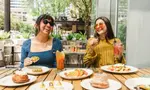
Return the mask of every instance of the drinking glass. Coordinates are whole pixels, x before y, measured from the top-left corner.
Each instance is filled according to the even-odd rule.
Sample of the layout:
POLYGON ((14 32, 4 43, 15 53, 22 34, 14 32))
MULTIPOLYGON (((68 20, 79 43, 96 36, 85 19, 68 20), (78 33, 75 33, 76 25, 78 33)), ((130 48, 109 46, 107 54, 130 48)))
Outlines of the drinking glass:
POLYGON ((114 45, 114 57, 116 61, 118 57, 119 60, 122 55, 123 51, 124 47, 123 49, 123 44, 120 42, 115 42, 114 45))
POLYGON ((62 51, 63 52, 57 51, 56 52, 56 61, 57 65, 55 66, 57 66, 57 70, 63 70, 64 68, 65 53, 62 51))

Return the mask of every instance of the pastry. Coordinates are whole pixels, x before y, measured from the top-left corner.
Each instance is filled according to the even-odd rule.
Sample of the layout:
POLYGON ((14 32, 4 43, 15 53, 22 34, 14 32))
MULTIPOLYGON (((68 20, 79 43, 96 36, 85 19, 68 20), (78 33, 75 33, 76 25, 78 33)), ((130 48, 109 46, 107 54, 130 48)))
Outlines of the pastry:
POLYGON ((20 71, 15 71, 12 77, 13 82, 18 83, 24 83, 29 81, 29 78, 26 72, 20 71))
POLYGON ((90 83, 91 83, 92 86, 96 88, 105 89, 109 87, 108 78, 106 74, 104 73, 100 74, 102 73, 98 73, 96 74, 95 74, 90 83))

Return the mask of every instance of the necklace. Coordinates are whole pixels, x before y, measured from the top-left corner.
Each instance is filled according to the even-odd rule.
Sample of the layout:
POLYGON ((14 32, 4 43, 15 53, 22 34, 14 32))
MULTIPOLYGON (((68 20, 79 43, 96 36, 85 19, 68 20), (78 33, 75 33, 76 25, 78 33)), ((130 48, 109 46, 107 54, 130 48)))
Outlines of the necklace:
POLYGON ((36 44, 38 48, 49 48, 51 45, 51 40, 49 39, 45 42, 40 42, 36 37, 35 40, 35 44, 36 44))

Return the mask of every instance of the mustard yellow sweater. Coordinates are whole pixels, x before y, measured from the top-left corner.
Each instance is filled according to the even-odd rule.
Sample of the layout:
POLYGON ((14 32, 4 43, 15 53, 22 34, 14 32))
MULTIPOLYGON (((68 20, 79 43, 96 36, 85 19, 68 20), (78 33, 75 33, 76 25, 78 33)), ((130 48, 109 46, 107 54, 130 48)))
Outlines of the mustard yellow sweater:
MULTIPOLYGON (((99 67, 104 65, 108 65, 118 63, 126 63, 126 61, 123 55, 122 56, 121 60, 119 59, 115 59, 114 56, 114 46, 113 48, 114 39, 112 39, 107 41, 109 41, 109 43, 105 41, 107 40, 102 40, 92 49, 94 50, 91 50, 91 46, 87 45, 89 44, 87 43, 86 52, 85 56, 84 54, 83 61, 84 65, 88 66, 86 67, 91 67, 91 66, 95 67, 99 67)), ((116 38, 115 40, 118 42, 120 42, 120 40, 116 38)))

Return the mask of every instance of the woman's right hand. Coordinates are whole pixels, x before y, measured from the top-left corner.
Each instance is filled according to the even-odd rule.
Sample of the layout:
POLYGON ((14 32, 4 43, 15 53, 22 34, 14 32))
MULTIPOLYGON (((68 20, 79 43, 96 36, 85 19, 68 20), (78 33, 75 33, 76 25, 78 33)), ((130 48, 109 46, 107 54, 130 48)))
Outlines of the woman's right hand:
POLYGON ((88 41, 88 45, 90 46, 94 46, 98 44, 98 39, 94 38, 90 38, 88 41))
POLYGON ((24 61, 24 66, 28 66, 32 64, 33 63, 31 59, 32 58, 27 57, 24 61))

